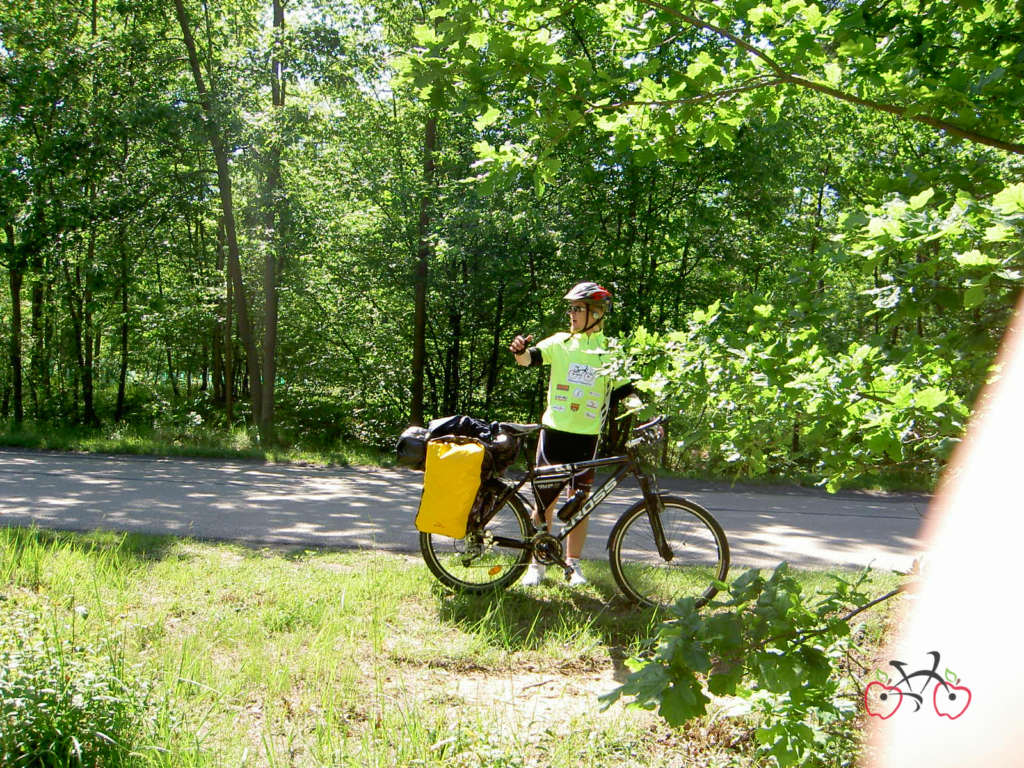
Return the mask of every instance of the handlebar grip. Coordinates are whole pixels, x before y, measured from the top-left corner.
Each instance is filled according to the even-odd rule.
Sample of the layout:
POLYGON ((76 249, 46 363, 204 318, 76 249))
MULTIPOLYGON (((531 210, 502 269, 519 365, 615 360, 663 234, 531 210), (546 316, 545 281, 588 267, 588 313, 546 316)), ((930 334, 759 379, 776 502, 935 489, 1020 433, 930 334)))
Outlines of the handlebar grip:
POLYGON ((668 418, 663 414, 662 414, 655 417, 649 421, 633 428, 632 431, 635 434, 650 429, 663 423, 668 418))

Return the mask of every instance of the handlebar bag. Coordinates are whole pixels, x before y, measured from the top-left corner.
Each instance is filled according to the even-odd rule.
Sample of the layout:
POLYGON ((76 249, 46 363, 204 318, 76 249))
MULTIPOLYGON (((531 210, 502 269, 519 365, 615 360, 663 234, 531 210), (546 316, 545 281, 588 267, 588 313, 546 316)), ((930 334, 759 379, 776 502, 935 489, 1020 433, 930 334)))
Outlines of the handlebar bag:
POLYGON ((427 442, 423 490, 414 526, 421 532, 442 535, 457 539, 465 538, 469 518, 482 483, 483 476, 489 471, 488 451, 481 441, 471 438, 453 436, 431 440, 427 442))

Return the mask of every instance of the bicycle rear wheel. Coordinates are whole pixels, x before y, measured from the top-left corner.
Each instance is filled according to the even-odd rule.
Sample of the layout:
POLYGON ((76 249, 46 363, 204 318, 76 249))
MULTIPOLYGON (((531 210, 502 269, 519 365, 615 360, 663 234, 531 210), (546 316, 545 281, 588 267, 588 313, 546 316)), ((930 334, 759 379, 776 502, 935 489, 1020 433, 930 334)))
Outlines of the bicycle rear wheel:
POLYGON ((725 580, 729 565, 729 549, 724 531, 711 514, 698 504, 679 497, 660 495, 663 508, 660 518, 670 552, 668 560, 659 552, 645 502, 641 501, 629 508, 617 522, 609 538, 609 555, 612 574, 623 593, 633 601, 643 605, 665 607, 684 597, 694 597, 698 607, 708 602, 717 591, 712 579, 725 580))
POLYGON ((427 566, 437 579, 454 590, 479 593, 506 588, 516 581, 525 571, 531 556, 527 542, 534 532, 529 510, 517 494, 513 494, 492 516, 482 529, 470 530, 464 539, 455 539, 436 534, 420 533, 420 548, 427 566))

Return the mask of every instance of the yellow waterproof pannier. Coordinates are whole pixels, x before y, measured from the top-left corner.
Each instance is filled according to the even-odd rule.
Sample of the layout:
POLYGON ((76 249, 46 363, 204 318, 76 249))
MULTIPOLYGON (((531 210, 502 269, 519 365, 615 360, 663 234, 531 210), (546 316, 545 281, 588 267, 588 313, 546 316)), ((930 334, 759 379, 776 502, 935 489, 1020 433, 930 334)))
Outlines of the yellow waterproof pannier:
POLYGON ((461 539, 465 537, 470 514, 482 481, 482 473, 487 450, 481 442, 475 439, 459 437, 441 438, 427 442, 423 490, 415 524, 419 531, 461 539))

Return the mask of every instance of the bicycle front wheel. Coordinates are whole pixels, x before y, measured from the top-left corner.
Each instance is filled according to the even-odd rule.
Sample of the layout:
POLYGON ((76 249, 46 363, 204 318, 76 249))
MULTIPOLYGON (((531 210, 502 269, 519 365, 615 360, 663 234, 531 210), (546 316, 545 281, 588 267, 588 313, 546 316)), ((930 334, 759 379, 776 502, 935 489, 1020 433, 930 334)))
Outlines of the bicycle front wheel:
POLYGON ((718 592, 712 580, 725 580, 729 565, 729 549, 724 531, 711 514, 701 506, 683 498, 660 495, 663 508, 660 518, 668 548, 666 552, 659 551, 648 510, 643 500, 629 508, 617 522, 609 538, 609 554, 611 571, 619 587, 628 598, 643 605, 665 607, 684 597, 694 597, 698 608, 706 603, 718 592))
POLYGON ((528 509, 518 495, 513 494, 492 516, 482 529, 469 531, 464 539, 456 539, 436 534, 420 533, 420 548, 426 564, 435 577, 445 585, 453 590, 479 593, 506 588, 516 581, 525 571, 531 557, 528 541, 534 532, 528 509))

